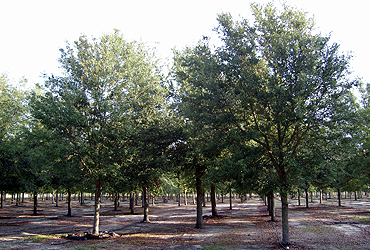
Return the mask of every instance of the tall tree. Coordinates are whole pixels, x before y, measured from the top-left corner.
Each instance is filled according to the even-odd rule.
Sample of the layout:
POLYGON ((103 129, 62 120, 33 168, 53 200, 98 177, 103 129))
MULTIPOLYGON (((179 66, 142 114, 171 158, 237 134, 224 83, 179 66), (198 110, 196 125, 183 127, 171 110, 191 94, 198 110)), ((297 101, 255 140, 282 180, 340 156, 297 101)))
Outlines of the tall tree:
POLYGON ((192 79, 193 89, 198 93, 193 102, 202 108, 200 119, 211 121, 213 125, 232 123, 239 131, 240 136, 247 142, 251 141, 264 149, 279 178, 279 188, 282 205, 282 220, 283 244, 290 244, 288 213, 288 192, 292 183, 289 178, 291 170, 302 142, 309 131, 333 121, 332 111, 342 95, 348 92, 356 81, 349 81, 346 77, 348 73, 349 57, 339 53, 339 44, 329 44, 329 38, 314 33, 314 21, 303 12, 284 5, 281 12, 271 4, 264 6, 252 4, 252 8, 255 19, 254 25, 250 25, 247 20, 234 21, 230 14, 222 14, 218 16, 219 26, 217 30, 223 45, 212 51, 206 43, 200 47, 206 56, 198 56, 192 65, 204 64, 203 68, 209 67, 200 74, 195 72, 194 67, 188 66, 180 68, 183 77, 178 80, 181 84, 192 79), (203 104, 209 104, 206 109, 203 104))
MULTIPOLYGON (((16 165, 16 158, 19 144, 17 139, 21 131, 21 126, 24 125, 27 114, 25 105, 26 103, 26 92, 21 90, 13 85, 6 74, 2 74, 0 77, 0 177, 1 181, 0 185, 1 195, 1 206, 3 205, 2 200, 4 191, 20 191, 21 186, 21 174, 20 170, 16 165)), ((23 79, 20 83, 27 81, 23 79)))
POLYGON ((141 43, 124 41, 123 36, 116 30, 113 34, 106 34, 99 38, 88 39, 86 36, 82 36, 72 44, 67 44, 66 48, 61 50, 61 56, 59 60, 64 71, 62 76, 50 76, 45 83, 45 94, 34 99, 33 108, 33 114, 47 126, 56 131, 72 145, 73 151, 72 157, 76 157, 95 185, 95 200, 93 233, 99 234, 100 197, 104 182, 117 171, 122 165, 116 162, 122 162, 126 155, 127 148, 130 144, 135 127, 135 116, 142 111, 141 107, 148 93, 161 87, 160 75, 153 54, 141 43))

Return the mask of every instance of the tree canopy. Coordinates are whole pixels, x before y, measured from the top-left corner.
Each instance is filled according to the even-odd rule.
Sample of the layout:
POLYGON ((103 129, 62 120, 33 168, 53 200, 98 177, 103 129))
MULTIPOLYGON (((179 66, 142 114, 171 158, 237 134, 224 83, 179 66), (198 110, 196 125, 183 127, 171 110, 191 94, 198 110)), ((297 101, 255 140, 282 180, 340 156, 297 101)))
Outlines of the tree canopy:
POLYGON ((1 191, 19 192, 19 186, 35 193, 44 186, 70 190, 88 184, 95 187, 95 205, 93 233, 99 233, 100 198, 103 186, 114 192, 143 190, 144 221, 148 221, 147 190, 159 188, 162 179, 169 185, 177 182, 178 186, 173 189, 190 188, 197 191, 197 229, 202 227, 202 202, 205 186, 211 185, 213 201, 215 188, 219 183, 223 191, 254 192, 273 198, 274 192, 279 192, 282 205, 282 218, 283 244, 289 245, 288 193, 295 189, 314 187, 320 189, 357 190, 368 186, 369 171, 369 85, 362 91, 362 103, 358 103, 352 91, 361 82, 350 77, 350 56, 341 52, 338 44, 331 41, 331 37, 316 32, 314 20, 306 13, 284 4, 279 8, 270 3, 266 5, 252 4, 253 20, 235 19, 228 13, 218 14, 215 32, 219 40, 213 44, 212 38, 204 37, 195 45, 174 51, 174 63, 169 75, 165 76, 153 51, 141 42, 125 40, 119 30, 94 39, 83 35, 60 50, 59 62, 63 72, 59 75, 46 75, 44 84, 40 85, 29 95, 10 85, 6 75, 0 76, 0 143, 1 191), (25 180, 27 174, 33 177, 25 180))

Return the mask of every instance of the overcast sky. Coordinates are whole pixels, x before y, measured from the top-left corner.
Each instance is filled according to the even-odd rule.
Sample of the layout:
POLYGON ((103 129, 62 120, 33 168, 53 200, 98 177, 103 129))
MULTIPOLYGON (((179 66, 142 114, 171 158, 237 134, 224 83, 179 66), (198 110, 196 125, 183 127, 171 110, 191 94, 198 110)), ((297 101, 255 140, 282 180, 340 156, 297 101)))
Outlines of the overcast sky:
MULTIPOLYGON (((211 30, 218 25, 216 19, 218 13, 229 12, 236 18, 240 16, 250 20, 251 16, 250 2, 255 2, 264 4, 271 1, 259 0, 254 1, 240 0, 185 0, 181 1, 171 0, 138 0, 130 1, 106 0, 102 1, 84 0, 43 0, 34 0, 12 1, 0 0, 0 73, 7 73, 15 83, 23 76, 29 79, 30 84, 43 81, 40 77, 43 73, 51 74, 60 72, 58 68, 59 48, 65 47, 65 41, 75 41, 82 33, 90 36, 99 37, 104 33, 111 33, 116 28, 120 30, 127 40, 141 40, 151 47, 156 47, 160 58, 172 58, 172 47, 180 49, 187 45, 193 45, 204 35, 211 36, 216 34, 211 30)), ((370 82, 370 72, 368 68, 368 62, 370 55, 368 42, 369 38, 368 29, 370 18, 368 11, 370 4, 365 0, 340 1, 334 0, 286 0, 288 4, 297 7, 306 11, 315 18, 317 30, 324 34, 332 34, 332 42, 340 43, 342 52, 352 51, 354 57, 351 64, 355 75, 362 77, 364 82, 370 82)), ((274 0, 275 5, 280 5, 282 1, 274 0)))

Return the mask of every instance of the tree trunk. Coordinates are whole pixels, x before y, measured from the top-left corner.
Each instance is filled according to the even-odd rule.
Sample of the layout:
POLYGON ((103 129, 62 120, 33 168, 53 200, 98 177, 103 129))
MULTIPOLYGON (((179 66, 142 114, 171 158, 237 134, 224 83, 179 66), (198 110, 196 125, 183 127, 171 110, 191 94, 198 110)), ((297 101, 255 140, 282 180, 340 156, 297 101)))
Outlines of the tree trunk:
POLYGON ((69 189, 71 188, 67 189, 67 195, 68 195, 67 199, 68 207, 67 216, 69 216, 70 218, 71 214, 71 189, 69 189))
POLYGON ((271 221, 275 222, 276 221, 275 212, 275 207, 274 196, 274 192, 272 191, 271 190, 268 194, 268 205, 269 215, 271 219, 271 221))
POLYGON ((310 198, 312 204, 313 202, 313 192, 310 192, 310 198))
POLYGON ((118 201, 119 197, 118 192, 115 191, 114 194, 114 211, 118 211, 118 201))
POLYGON ((3 208, 3 198, 4 192, 2 189, 1 191, 0 204, 1 202, 0 208, 3 208))
POLYGON ((320 200, 320 204, 322 204, 323 197, 323 193, 321 188, 320 191, 320 196, 319 194, 320 198, 319 197, 320 200))
POLYGON ((216 204, 216 199, 215 184, 213 183, 211 183, 211 203, 212 213, 212 217, 218 217, 217 209, 216 204))
POLYGON ((37 203, 38 193, 35 191, 33 194, 33 215, 36 216, 37 214, 37 203))
POLYGON ((357 200, 357 192, 354 192, 355 200, 356 202, 357 200))
POLYGON ((132 192, 130 192, 130 196, 129 203, 130 214, 134 214, 135 198, 135 194, 132 192))
POLYGON ((179 187, 178 200, 178 206, 181 206, 181 191, 179 187))
POLYGON ((184 204, 186 207, 187 203, 187 190, 188 189, 184 188, 184 204))
POLYGON ((59 194, 58 190, 56 190, 55 199, 55 203, 56 205, 54 206, 58 207, 59 206, 59 202, 58 204, 59 200, 58 194, 59 194))
POLYGON ((298 206, 301 206, 301 196, 300 189, 298 189, 298 206))
POLYGON ((305 196, 306 204, 306 208, 309 208, 309 197, 308 190, 309 189, 305 188, 305 196))
POLYGON ((84 205, 84 193, 82 190, 80 193, 80 197, 81 201, 80 199, 80 204, 81 206, 84 205))
POLYGON ((138 206, 138 200, 139 198, 137 193, 136 192, 134 198, 135 196, 135 206, 138 206))
POLYGON ((100 217, 101 196, 101 193, 103 184, 100 180, 96 180, 95 187, 94 212, 94 216, 93 229, 92 233, 96 235, 100 234, 99 233, 100 217))
POLYGON ((338 206, 342 206, 341 203, 341 193, 339 188, 337 189, 338 201, 338 206))
POLYGON ((232 191, 230 187, 229 194, 230 198, 229 199, 229 209, 232 210, 232 191))
POLYGON ((288 206, 288 196, 287 191, 285 187, 282 187, 280 192, 282 207, 282 244, 286 245, 290 245, 289 230, 289 224, 288 213, 289 215, 288 206))
POLYGON ((142 197, 143 201, 144 215, 143 222, 150 222, 149 219, 149 206, 147 194, 147 188, 148 187, 144 186, 143 187, 142 197))
POLYGON ((16 206, 19 206, 20 204, 20 197, 18 192, 17 191, 16 198, 16 206))
POLYGON ((196 200, 196 205, 197 211, 196 224, 195 228, 199 228, 200 230, 203 226, 202 210, 202 202, 204 195, 203 197, 202 183, 201 179, 202 175, 200 172, 200 171, 199 167, 196 167, 196 191, 197 195, 196 200))
POLYGON ((202 201, 203 207, 206 207, 206 196, 204 188, 202 190, 202 201))

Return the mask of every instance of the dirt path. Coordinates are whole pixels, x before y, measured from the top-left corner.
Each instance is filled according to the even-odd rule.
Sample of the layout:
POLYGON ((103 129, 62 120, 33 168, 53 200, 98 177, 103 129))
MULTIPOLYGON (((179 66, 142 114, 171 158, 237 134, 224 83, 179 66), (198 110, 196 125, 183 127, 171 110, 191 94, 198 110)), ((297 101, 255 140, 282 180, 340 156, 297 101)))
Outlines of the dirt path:
MULTIPOLYGON (((196 212, 194 205, 180 206, 173 204, 160 204, 150 207, 150 223, 142 223, 142 209, 137 206, 135 215, 129 215, 128 207, 125 202, 118 211, 113 211, 112 203, 106 203, 102 206, 101 231, 113 231, 121 236, 115 239, 78 241, 65 240, 59 237, 63 234, 89 232, 91 228, 93 219, 92 214, 93 209, 90 203, 83 206, 74 204, 72 217, 65 217, 66 210, 65 203, 57 208, 53 206, 48 202, 41 203, 40 216, 30 216, 32 204, 27 202, 19 208, 9 203, 4 209, 0 209, 0 249, 202 249, 275 249, 280 249, 278 242, 277 233, 281 239, 281 222, 279 204, 276 205, 277 220, 272 227, 262 200, 256 197, 243 203, 234 202, 233 209, 229 211, 229 203, 217 204, 219 218, 208 218, 211 214, 210 206, 205 207, 203 213, 205 217, 203 229, 194 229, 196 212), (53 235, 45 238, 39 235, 53 235)), ((310 208, 299 207, 292 204, 290 208, 290 232, 292 245, 290 249, 370 249, 370 202, 366 200, 354 202, 352 207, 350 202, 341 208, 328 204, 321 205, 317 203, 311 204, 310 208)))

